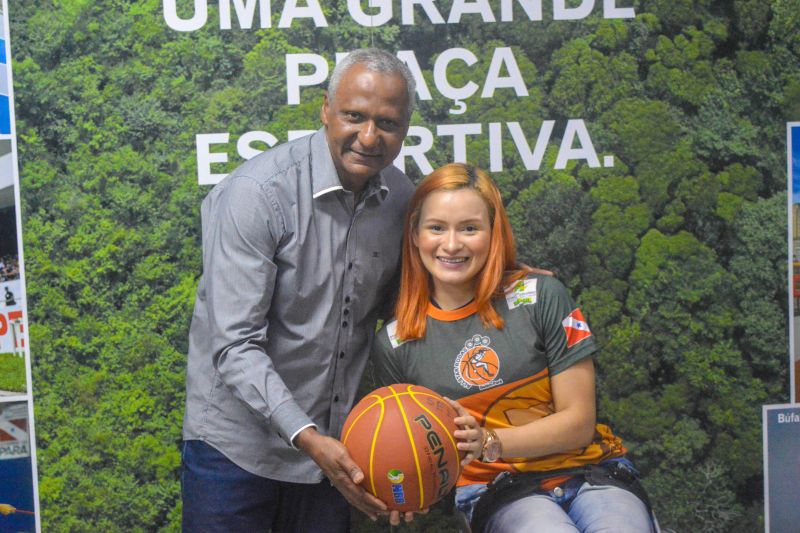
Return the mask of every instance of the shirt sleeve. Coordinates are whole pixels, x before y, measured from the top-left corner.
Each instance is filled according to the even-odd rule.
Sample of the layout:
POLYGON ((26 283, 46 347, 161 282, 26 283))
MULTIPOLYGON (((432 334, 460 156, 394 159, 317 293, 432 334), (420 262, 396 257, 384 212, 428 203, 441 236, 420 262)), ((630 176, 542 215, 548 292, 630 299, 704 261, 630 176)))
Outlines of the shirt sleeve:
POLYGON ((575 304, 564 285, 554 277, 541 277, 539 281, 541 289, 538 299, 540 305, 534 307, 534 320, 539 328, 544 345, 551 377, 568 368, 579 361, 592 355, 597 349, 595 340, 580 310, 575 304))
POLYGON ((386 325, 379 330, 372 347, 371 357, 375 374, 376 385, 380 387, 398 383, 403 383, 407 382, 406 373, 404 372, 400 354, 391 346, 386 325))
POLYGON ((214 367, 235 396, 252 411, 259 414, 291 445, 290 438, 304 426, 313 425, 313 421, 299 406, 273 365, 273 358, 281 355, 266 353, 266 344, 269 325, 267 315, 272 301, 277 273, 274 257, 283 235, 284 223, 280 211, 261 184, 245 176, 232 176, 220 191, 213 191, 203 209, 203 278, 214 367))

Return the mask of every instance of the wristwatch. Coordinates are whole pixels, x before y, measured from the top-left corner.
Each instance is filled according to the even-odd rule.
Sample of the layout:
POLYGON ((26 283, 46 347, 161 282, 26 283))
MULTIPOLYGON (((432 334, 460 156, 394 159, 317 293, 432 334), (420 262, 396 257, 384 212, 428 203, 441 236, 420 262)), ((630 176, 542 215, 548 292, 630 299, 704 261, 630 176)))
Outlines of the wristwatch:
POLYGON ((496 461, 502 456, 502 444, 494 429, 485 429, 485 438, 481 455, 480 460, 485 463, 491 463, 496 461))

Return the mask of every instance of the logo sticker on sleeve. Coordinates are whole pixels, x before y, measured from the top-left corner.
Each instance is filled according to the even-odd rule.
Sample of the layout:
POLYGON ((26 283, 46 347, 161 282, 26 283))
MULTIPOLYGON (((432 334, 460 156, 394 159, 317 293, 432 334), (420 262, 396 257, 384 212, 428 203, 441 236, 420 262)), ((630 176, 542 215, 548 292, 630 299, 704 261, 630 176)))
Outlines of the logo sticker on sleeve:
POLYGON ((503 380, 497 378, 500 367, 500 360, 498 355, 490 346, 491 339, 487 336, 483 336, 476 334, 467 341, 454 362, 454 370, 455 378, 461 386, 468 389, 476 386, 481 390, 502 384, 503 380))
POLYGON ((526 279, 524 280, 520 280, 507 290, 505 295, 509 309, 513 309, 522 305, 531 305, 536 303, 537 299, 537 279, 526 279))
POLYGON ((394 320, 387 324, 386 328, 390 343, 393 348, 398 348, 404 341, 398 339, 396 335, 397 326, 397 322, 398 321, 394 320))
POLYGON ((562 322, 563 327, 567 338, 567 348, 570 348, 592 335, 590 330, 579 308, 575 308, 562 322))

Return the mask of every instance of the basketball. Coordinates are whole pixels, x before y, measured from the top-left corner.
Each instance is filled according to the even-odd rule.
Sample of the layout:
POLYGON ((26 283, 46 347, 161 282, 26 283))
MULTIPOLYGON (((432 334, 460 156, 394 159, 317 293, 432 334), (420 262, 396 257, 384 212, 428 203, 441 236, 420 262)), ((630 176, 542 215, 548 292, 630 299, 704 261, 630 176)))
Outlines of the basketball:
POLYGON ((342 441, 365 475, 361 484, 366 490, 387 504, 390 509, 401 511, 418 511, 429 507, 438 501, 453 488, 460 474, 460 453, 457 449, 453 432, 457 429, 453 420, 458 414, 439 394, 425 387, 407 384, 396 384, 374 390, 356 404, 346 419, 342 433, 342 441))

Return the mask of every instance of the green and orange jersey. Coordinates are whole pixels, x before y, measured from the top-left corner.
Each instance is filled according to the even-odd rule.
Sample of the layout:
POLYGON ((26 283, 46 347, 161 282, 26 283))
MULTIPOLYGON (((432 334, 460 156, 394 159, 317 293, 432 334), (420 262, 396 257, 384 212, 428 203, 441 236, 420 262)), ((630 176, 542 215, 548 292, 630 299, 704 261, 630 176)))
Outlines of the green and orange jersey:
MULTIPOLYGON (((421 385, 458 401, 486 428, 504 428, 524 425, 554 412, 550 378, 596 352, 596 344, 585 320, 561 282, 550 276, 530 275, 515 284, 492 303, 506 324, 502 329, 485 327, 478 316, 474 302, 454 311, 444 311, 430 304, 427 313, 426 334, 423 339, 402 342, 395 337, 396 321, 388 322, 377 335, 373 349, 373 358, 378 384, 409 383, 421 385)), ((620 439, 605 425, 597 423, 593 442, 586 447, 536 458, 506 458, 494 463, 473 462, 465 468, 458 485, 489 482, 501 472, 548 471, 594 463, 624 455, 626 451, 620 439)))

